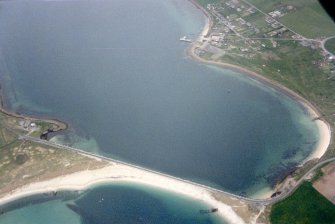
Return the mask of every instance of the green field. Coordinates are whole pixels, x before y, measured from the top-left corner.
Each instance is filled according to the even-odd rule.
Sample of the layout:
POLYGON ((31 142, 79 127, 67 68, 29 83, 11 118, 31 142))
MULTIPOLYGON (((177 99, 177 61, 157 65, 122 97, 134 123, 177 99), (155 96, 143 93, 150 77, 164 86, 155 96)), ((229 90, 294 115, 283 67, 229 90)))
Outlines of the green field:
POLYGON ((304 6, 307 4, 312 4, 318 1, 314 0, 294 0, 296 1, 288 0, 247 0, 247 1, 266 13, 268 13, 276 9, 277 7, 291 5, 297 8, 299 8, 304 6))
POLYGON ((309 4, 304 7, 298 9, 294 12, 282 17, 281 22, 294 31, 299 33, 306 37, 311 38, 315 38, 335 35, 335 25, 322 7, 317 1, 313 3, 309 4))
POLYGON ((326 49, 330 52, 334 54, 335 54, 335 38, 331 38, 333 39, 328 40, 325 44, 326 49))
POLYGON ((331 224, 335 223, 335 206, 315 190, 310 182, 305 182, 290 197, 272 206, 272 210, 270 215, 270 219, 272 224, 286 224, 290 223, 295 224, 331 224))
POLYGON ((297 1, 283 0, 280 1, 276 0, 247 0, 258 8, 266 13, 268 13, 275 10, 279 10, 283 13, 285 13, 285 8, 289 5, 295 8, 291 11, 287 11, 287 14, 279 19, 284 25, 296 32, 308 38, 315 38, 323 36, 328 36, 335 35, 335 25, 326 12, 319 3, 318 1, 314 0, 295 0, 297 1))

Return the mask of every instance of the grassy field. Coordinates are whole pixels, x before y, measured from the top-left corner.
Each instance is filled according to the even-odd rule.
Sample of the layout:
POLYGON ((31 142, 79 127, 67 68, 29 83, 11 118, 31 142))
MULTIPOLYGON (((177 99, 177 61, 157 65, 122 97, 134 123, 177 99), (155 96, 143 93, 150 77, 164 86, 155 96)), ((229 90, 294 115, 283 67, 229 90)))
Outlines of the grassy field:
POLYGON ((326 49, 332 53, 335 54, 335 38, 331 38, 333 39, 328 40, 325 44, 326 49))
POLYGON ((197 2, 203 6, 207 6, 207 4, 210 4, 220 2, 220 0, 197 0, 197 2))
POLYGON ((274 48, 270 47, 264 50, 262 54, 259 54, 252 58, 247 60, 244 58, 226 54, 221 60, 221 61, 243 66, 259 73, 273 80, 275 80, 283 84, 301 95, 312 102, 319 106, 321 110, 327 117, 332 124, 335 124, 335 116, 333 115, 335 98, 335 80, 331 79, 325 68, 318 66, 323 60, 320 54, 319 54, 313 49, 302 47, 297 43, 285 41, 279 42, 281 46, 274 48))
POLYGON ((106 163, 102 161, 101 162, 68 150, 59 149, 26 141, 18 140, 11 144, 1 148, 0 153, 0 196, 12 190, 33 182, 45 180, 62 175, 89 169, 95 169, 104 166, 106 163))
MULTIPOLYGON (((17 133, 25 134, 28 130, 23 129, 21 123, 24 118, 13 117, 0 112, 0 196, 4 195, 12 190, 33 182, 49 179, 61 175, 88 169, 93 169, 105 166, 107 162, 98 161, 71 151, 51 147, 27 141, 19 140, 17 133)), ((41 120, 36 122, 38 126, 37 135, 48 128, 54 127, 54 124, 41 120)))
POLYGON ((309 4, 304 7, 298 8, 296 11, 285 16, 280 19, 281 22, 294 31, 299 33, 308 38, 315 38, 335 35, 335 25, 329 17, 327 16, 325 11, 319 3, 315 1, 314 3, 309 4))
POLYGON ((5 128, 2 127, 0 123, 0 148, 7 145, 8 144, 12 143, 16 139, 16 135, 10 131, 5 128))
POLYGON ((16 140, 17 136, 10 128, 14 127, 15 119, 12 118, 7 115, 0 112, 0 150, 3 146, 4 148, 6 145, 10 144, 16 140))
POLYGON ((299 8, 306 5, 306 4, 310 4, 316 2, 315 0, 294 0, 296 1, 288 0, 247 0, 247 1, 266 13, 268 13, 282 6, 287 6, 289 5, 299 8))
POLYGON ((272 206, 272 210, 270 216, 270 220, 272 224, 286 224, 290 223, 299 224, 331 224, 335 223, 335 206, 315 190, 310 182, 305 182, 290 197, 272 206))
POLYGON ((247 0, 247 1, 266 13, 276 10, 285 11, 288 13, 279 19, 282 23, 294 31, 308 38, 316 38, 322 36, 328 36, 335 35, 335 25, 320 4, 315 0, 298 0, 294 1, 288 0, 283 0, 279 1, 275 0, 247 0), (290 11, 286 11, 288 5, 295 7, 290 11))

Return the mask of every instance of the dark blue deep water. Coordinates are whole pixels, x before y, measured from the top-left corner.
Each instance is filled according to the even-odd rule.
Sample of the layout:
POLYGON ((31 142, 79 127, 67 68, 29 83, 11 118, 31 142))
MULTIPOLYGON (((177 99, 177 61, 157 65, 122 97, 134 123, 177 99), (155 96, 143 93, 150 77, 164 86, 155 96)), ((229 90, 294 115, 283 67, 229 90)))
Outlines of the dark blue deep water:
POLYGON ((201 30, 205 22, 203 14, 187 1, 175 0, 115 0, 111 1, 4 1, 0 3, 0 71, 7 108, 15 111, 61 119, 71 124, 71 130, 52 139, 58 141, 135 164, 237 193, 252 194, 269 186, 279 177, 283 176, 297 163, 306 158, 313 148, 318 137, 315 125, 301 106, 286 96, 242 74, 197 63, 186 56, 185 51, 188 45, 179 41, 180 36, 187 35, 194 38, 201 30))

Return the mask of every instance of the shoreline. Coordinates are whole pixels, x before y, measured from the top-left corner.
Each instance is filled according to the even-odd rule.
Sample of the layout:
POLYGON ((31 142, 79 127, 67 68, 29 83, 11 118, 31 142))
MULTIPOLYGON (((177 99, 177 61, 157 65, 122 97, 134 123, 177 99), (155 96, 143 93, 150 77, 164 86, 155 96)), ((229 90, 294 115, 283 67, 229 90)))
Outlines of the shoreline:
MULTIPOLYGON (((321 116, 321 114, 317 108, 310 102, 301 96, 281 84, 267 78, 257 73, 236 65, 220 62, 209 61, 199 57, 194 51, 197 46, 192 45, 190 49, 187 51, 189 56, 193 59, 204 64, 214 65, 224 69, 229 69, 240 73, 258 81, 265 85, 274 89, 281 93, 286 95, 299 104, 308 112, 310 118, 315 120, 316 125, 318 130, 319 138, 317 143, 315 147, 312 151, 298 166, 303 166, 307 162, 315 159, 320 160, 326 152, 332 140, 332 131, 331 127, 327 121, 322 118, 315 119, 321 116)), ((260 198, 270 197, 273 192, 274 194, 275 189, 271 192, 264 192, 260 194, 260 198)))
MULTIPOLYGON (((24 186, 9 193, 0 199, 0 205, 4 205, 9 202, 21 199, 28 196, 49 192, 82 190, 86 190, 95 185, 99 184, 117 182, 128 182, 134 184, 146 185, 149 186, 183 195, 206 204, 212 208, 218 208, 219 210, 217 214, 224 220, 234 224, 245 223, 243 219, 238 215, 236 213, 231 205, 228 205, 214 198, 211 194, 210 190, 168 177, 138 169, 114 162, 110 162, 106 167, 94 170, 90 170, 80 171, 75 173, 57 177, 46 181, 32 183, 24 186)), ((234 200, 237 204, 242 203, 237 199, 227 197, 227 199, 234 200)))
POLYGON ((30 120, 32 122, 40 121, 49 123, 55 125, 56 127, 56 128, 52 130, 55 132, 68 129, 68 125, 67 123, 60 120, 54 118, 36 117, 28 115, 15 113, 8 110, 4 107, 3 98, 1 92, 0 99, 0 112, 9 116, 11 116, 17 118, 26 120, 30 120))
MULTIPOLYGON (((269 87, 274 89, 279 92, 286 95, 299 104, 307 111, 311 119, 316 119, 315 121, 319 134, 319 138, 314 150, 310 154, 310 155, 301 162, 298 166, 302 166, 308 161, 316 159, 320 160, 326 152, 332 140, 332 131, 331 127, 327 121, 320 116, 322 116, 318 108, 312 103, 301 96, 297 93, 285 86, 258 73, 237 65, 221 62, 212 61, 202 58, 196 54, 196 50, 200 45, 199 40, 202 41, 202 38, 208 36, 212 25, 212 21, 210 16, 206 9, 205 9, 198 3, 194 0, 188 0, 203 12, 206 18, 206 23, 204 27, 196 41, 192 42, 190 46, 186 50, 186 54, 193 60, 200 63, 207 65, 212 65, 216 66, 220 68, 232 70, 240 73, 260 82, 265 85, 269 87)), ((253 194, 258 198, 262 199, 270 197, 272 193, 274 193, 276 189, 274 188, 271 192, 264 189, 262 189, 257 193, 253 194)), ((281 181, 283 182, 276 184, 279 185, 286 180, 281 181)))
MULTIPOLYGON (((313 122, 315 122, 318 129, 319 135, 319 140, 316 145, 315 148, 310 154, 304 161, 302 161, 301 165, 303 165, 308 161, 315 159, 321 159, 322 157, 326 152, 331 142, 332 138, 332 132, 331 127, 328 122, 322 119, 318 119, 313 122)), ((308 111, 311 117, 319 117, 320 113, 308 105, 304 105, 305 107, 308 111)), ((303 102, 299 102, 303 104, 305 103, 303 102)))
MULTIPOLYGON (((137 170, 133 167, 128 167, 124 165, 115 163, 111 163, 109 167, 91 171, 82 171, 41 182, 36 182, 15 190, 4 197, 0 198, 0 204, 4 204, 17 199, 31 195, 43 193, 50 191, 67 190, 80 190, 87 189, 95 184, 119 181, 130 182, 136 184, 142 184, 160 188, 169 191, 184 195, 202 201, 214 207, 219 207, 219 214, 225 221, 229 216, 232 220, 231 223, 245 223, 239 218, 231 207, 215 199, 210 195, 210 191, 197 186, 177 181, 162 175, 154 174, 147 174, 142 170, 137 170)), ((312 118, 320 116, 319 112, 313 104, 288 88, 257 73, 236 65, 225 63, 210 61, 200 58, 195 52, 198 43, 192 43, 189 49, 187 49, 187 54, 196 61, 206 64, 211 64, 226 69, 237 71, 261 82, 265 85, 269 86, 290 97, 304 107, 309 113, 312 118)), ((301 164, 302 165, 306 162, 313 159, 320 159, 326 151, 331 140, 331 129, 328 123, 324 119, 315 121, 319 131, 320 137, 315 149, 311 153, 301 164)), ((63 124, 66 130, 67 124, 56 119, 39 119, 13 113, 7 111, 1 107, 0 110, 7 115, 25 119, 38 120, 42 120, 54 124, 63 124)), ((207 36, 212 22, 206 10, 193 0, 188 0, 193 4, 200 8, 207 18, 206 24, 203 30, 197 39, 207 36)), ((269 192, 262 192, 269 198, 269 192)), ((60 125, 58 130, 63 130, 60 125)))
MULTIPOLYGON (((205 25, 202 31, 198 37, 198 42, 200 39, 201 41, 203 37, 207 37, 209 33, 213 23, 208 12, 198 3, 197 4, 196 0, 187 0, 192 4, 198 9, 205 15, 206 21, 205 25)), ((193 46, 193 43, 192 44, 193 46)))

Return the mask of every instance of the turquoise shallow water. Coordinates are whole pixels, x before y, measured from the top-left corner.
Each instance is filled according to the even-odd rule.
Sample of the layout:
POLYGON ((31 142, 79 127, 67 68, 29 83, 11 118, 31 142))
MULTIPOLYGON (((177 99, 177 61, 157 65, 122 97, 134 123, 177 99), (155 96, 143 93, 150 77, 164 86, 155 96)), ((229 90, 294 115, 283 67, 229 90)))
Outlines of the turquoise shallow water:
POLYGON ((65 200, 59 199, 36 204, 32 204, 6 213, 0 216, 0 224, 43 224, 47 223, 54 224, 58 223, 67 224, 92 224, 117 223, 138 224, 145 223, 166 224, 181 223, 186 224, 190 223, 209 224, 213 224, 226 223, 219 219, 218 214, 204 215, 198 212, 202 209, 209 209, 208 206, 199 201, 192 200, 192 199, 168 192, 145 186, 123 183, 115 183, 96 186, 89 190, 79 198, 74 200, 65 200), (72 209, 67 206, 70 204, 72 209))
POLYGON ((81 222, 80 217, 70 210, 59 200, 45 202, 44 203, 25 206, 25 207, 6 213, 0 216, 0 224, 15 224, 19 223, 24 224, 46 224, 44 223, 57 224, 61 223, 68 224, 80 224, 81 222))
POLYGON ((73 129, 57 137, 58 141, 169 174, 206 184, 235 193, 249 195, 273 184, 294 168, 296 164, 306 158, 315 145, 318 137, 315 125, 301 106, 286 96, 239 73, 200 64, 189 59, 185 54, 186 44, 178 40, 183 35, 194 37, 200 32, 204 24, 204 15, 187 1, 125 0, 109 1, 11 1, 1 2, 0 23, 0 71, 7 108, 15 111, 58 118, 68 122, 73 129))

